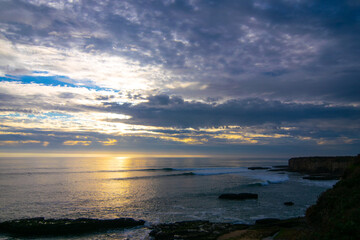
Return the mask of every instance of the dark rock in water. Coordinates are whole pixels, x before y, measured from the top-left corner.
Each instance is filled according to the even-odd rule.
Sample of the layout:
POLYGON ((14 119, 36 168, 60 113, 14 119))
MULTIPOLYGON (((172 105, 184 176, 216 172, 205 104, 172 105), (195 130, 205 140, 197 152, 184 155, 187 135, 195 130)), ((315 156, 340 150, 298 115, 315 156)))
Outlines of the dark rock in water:
POLYGON ((264 170, 271 169, 269 167, 248 167, 249 170, 264 170))
POLYGON ((264 219, 260 219, 256 220, 255 224, 260 225, 270 225, 277 224, 282 220, 275 218, 266 218, 264 219))
POLYGON ((274 168, 272 169, 267 170, 273 172, 284 171, 289 171, 289 168, 274 168))
POLYGON ((12 234, 16 235, 31 236, 41 236, 39 235, 53 236, 88 233, 103 230, 112 229, 133 227, 137 226, 144 225, 145 221, 141 220, 135 220, 131 218, 121 218, 106 220, 84 218, 74 219, 56 219, 34 218, 30 218, 28 219, 23 219, 7 221, 0 223, 0 232, 12 234))
POLYGON ((293 206, 294 204, 294 203, 290 201, 288 202, 284 202, 284 205, 289 206, 293 206))
POLYGON ((221 223, 212 223, 208 221, 185 221, 183 222, 179 222, 167 224, 161 224, 151 227, 152 231, 148 234, 156 240, 184 239, 185 240, 190 239, 197 240, 208 239, 206 240, 217 239, 221 235, 233 231, 247 229, 248 225, 241 224, 221 223))
POLYGON ((274 168, 288 168, 288 165, 277 165, 275 166, 271 166, 274 168))
POLYGON ((248 193, 242 193, 236 194, 230 193, 232 194, 223 194, 219 196, 219 199, 237 200, 256 199, 258 199, 258 194, 248 193))

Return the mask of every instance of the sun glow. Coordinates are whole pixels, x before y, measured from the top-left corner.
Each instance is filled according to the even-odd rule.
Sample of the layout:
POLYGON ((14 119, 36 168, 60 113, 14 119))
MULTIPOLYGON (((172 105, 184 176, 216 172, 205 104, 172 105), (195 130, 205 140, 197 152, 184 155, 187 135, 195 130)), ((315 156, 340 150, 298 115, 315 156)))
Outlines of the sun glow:
POLYGON ((86 157, 93 158, 91 157, 102 158, 115 158, 120 161, 133 158, 154 157, 158 158, 181 157, 199 158, 210 157, 210 155, 204 154, 188 154, 180 153, 158 152, 103 152, 91 151, 81 152, 79 151, 75 152, 71 152, 68 151, 64 152, 0 152, 0 157, 5 157, 9 158, 16 157, 14 158, 20 157, 25 158, 30 157, 28 158, 37 157, 75 157, 73 158, 80 157, 86 157))
MULTIPOLYGON (((3 37, 0 40, 1 49, 0 54, 8 57, 9 62, 8 66, 13 69, 22 69, 29 72, 30 69, 36 69, 41 72, 48 72, 54 75, 65 75, 72 79, 76 80, 76 83, 80 86, 84 84, 97 86, 114 89, 126 89, 131 90, 140 89, 145 90, 149 89, 155 84, 155 80, 167 78, 164 76, 165 70, 155 66, 144 66, 137 62, 118 55, 111 55, 107 53, 89 52, 85 52, 78 49, 73 49, 70 51, 64 51, 58 48, 42 46, 37 46, 19 43, 15 44, 3 37), (49 62, 51 62, 51 66, 49 68, 49 62)), ((0 67, 0 76, 5 76, 6 72, 2 72, 0 67)))

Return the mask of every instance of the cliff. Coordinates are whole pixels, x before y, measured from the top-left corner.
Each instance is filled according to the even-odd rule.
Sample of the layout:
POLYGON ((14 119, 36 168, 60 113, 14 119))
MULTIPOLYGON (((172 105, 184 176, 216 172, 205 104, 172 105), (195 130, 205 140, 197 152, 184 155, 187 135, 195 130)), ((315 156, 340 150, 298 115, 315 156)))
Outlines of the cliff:
POLYGON ((360 239, 360 161, 359 157, 355 163, 355 164, 346 169, 345 173, 340 181, 332 188, 323 193, 319 198, 316 204, 312 206, 307 210, 306 215, 307 222, 311 226, 312 230, 306 239, 322 240, 343 239, 351 240, 360 239))
POLYGON ((359 154, 358 156, 349 156, 327 157, 303 157, 291 158, 288 163, 290 171, 302 172, 312 174, 323 173, 327 173, 339 175, 343 174, 347 168, 355 162, 355 160, 359 158, 359 154))
POLYGON ((267 219, 257 220, 254 225, 233 224, 225 223, 213 223, 206 221, 196 221, 180 222, 168 224, 162 224, 153 226, 150 235, 157 240, 169 239, 226 240, 272 239, 277 240, 359 240, 360 238, 360 154, 356 157, 307 157, 290 159, 291 165, 293 171, 314 172, 343 173, 341 180, 332 188, 322 194, 319 198, 316 204, 308 208, 305 217, 294 218, 282 220, 278 219, 267 219))

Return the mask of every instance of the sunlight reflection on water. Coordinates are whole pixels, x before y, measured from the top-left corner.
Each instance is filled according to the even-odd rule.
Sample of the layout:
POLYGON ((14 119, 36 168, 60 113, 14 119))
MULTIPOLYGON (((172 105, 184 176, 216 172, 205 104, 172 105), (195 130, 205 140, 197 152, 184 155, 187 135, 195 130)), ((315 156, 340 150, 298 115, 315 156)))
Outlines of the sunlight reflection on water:
POLYGON ((315 202, 318 195, 331 185, 305 184, 299 175, 288 173, 280 174, 263 170, 247 170, 248 166, 262 166, 281 165, 287 162, 282 159, 183 158, 138 158, 119 156, 112 157, 90 158, 86 157, 54 158, 0 158, 0 164, 1 220, 29 217, 64 218, 76 218, 81 217, 104 218, 129 217, 145 220, 149 222, 166 222, 202 219, 214 221, 241 222, 252 222, 254 217, 262 215, 269 217, 290 217, 302 215, 307 206, 315 202), (246 201, 241 204, 218 200, 218 195, 225 192, 253 192, 259 194, 259 199, 255 201, 246 201), (284 201, 296 201, 295 205, 290 208, 282 206, 284 201))

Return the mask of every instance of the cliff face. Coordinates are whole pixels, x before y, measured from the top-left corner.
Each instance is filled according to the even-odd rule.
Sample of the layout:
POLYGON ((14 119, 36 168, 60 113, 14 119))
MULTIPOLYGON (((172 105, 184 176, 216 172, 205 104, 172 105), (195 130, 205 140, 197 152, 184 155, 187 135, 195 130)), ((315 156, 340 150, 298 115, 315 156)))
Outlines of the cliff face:
POLYGON ((338 182, 333 188, 328 190, 321 195, 318 200, 317 203, 309 208, 306 213, 306 219, 314 231, 305 239, 328 240, 339 239, 356 240, 360 239, 360 161, 360 157, 358 160, 346 170, 341 181, 338 182))
POLYGON ((328 173, 340 175, 344 173, 345 169, 352 165, 359 156, 356 157, 352 156, 342 156, 340 157, 303 157, 291 158, 289 161, 289 169, 292 171, 310 173, 314 174, 317 173, 328 173))

